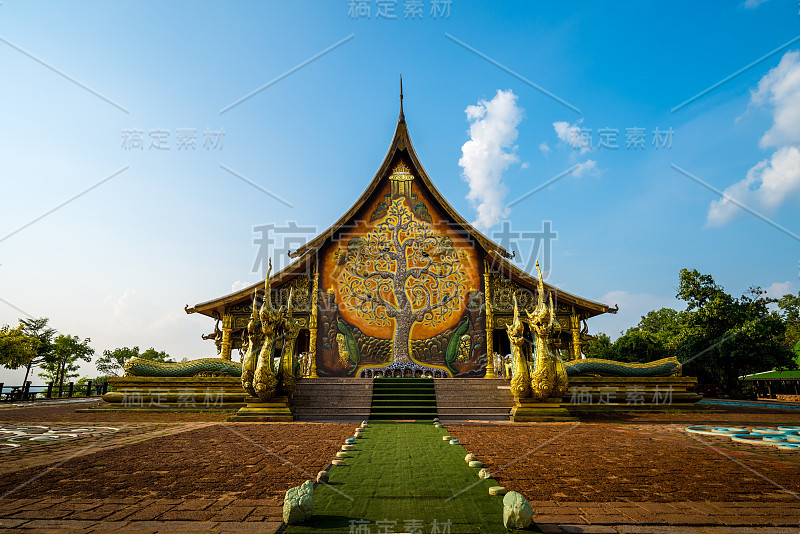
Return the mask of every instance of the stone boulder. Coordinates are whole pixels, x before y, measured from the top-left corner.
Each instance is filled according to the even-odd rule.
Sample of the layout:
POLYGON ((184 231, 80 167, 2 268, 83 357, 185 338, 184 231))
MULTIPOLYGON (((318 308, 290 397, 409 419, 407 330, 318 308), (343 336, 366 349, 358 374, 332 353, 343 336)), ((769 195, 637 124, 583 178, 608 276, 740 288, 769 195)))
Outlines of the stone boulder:
POLYGON ((508 529, 526 529, 532 522, 533 509, 529 502, 519 492, 511 491, 504 496, 503 503, 504 507, 503 514, 503 520, 504 526, 508 529))
POLYGON ((312 481, 308 480, 300 486, 291 488, 285 494, 283 510, 283 521, 287 524, 300 524, 310 519, 313 514, 313 485, 312 481))

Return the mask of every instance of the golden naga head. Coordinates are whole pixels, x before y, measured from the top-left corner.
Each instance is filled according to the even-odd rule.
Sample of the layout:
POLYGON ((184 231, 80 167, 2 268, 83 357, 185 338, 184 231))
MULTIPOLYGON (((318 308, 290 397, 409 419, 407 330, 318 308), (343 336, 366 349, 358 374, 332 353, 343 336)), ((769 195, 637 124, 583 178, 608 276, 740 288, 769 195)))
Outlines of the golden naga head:
POLYGON ((272 308, 271 295, 271 279, 272 262, 270 257, 268 265, 268 270, 267 275, 265 279, 265 293, 264 298, 260 312, 263 321, 263 319, 268 311, 268 310, 272 308))
POLYGON ((512 296, 514 309, 513 322, 509 325, 506 326, 508 336, 512 344, 517 344, 517 341, 521 342, 524 334, 524 325, 520 319, 516 296, 514 293, 512 296))
POLYGON ((537 259, 536 264, 538 279, 537 304, 532 312, 526 310, 529 321, 532 326, 546 323, 548 311, 544 299, 544 293, 545 293, 541 270, 537 259))
POLYGON ((257 288, 254 293, 252 304, 252 310, 250 320, 248 323, 247 328, 248 332, 252 333, 255 332, 255 326, 259 321, 257 309, 257 288))
POLYGON ((538 277, 538 286, 537 305, 532 312, 525 310, 532 328, 540 328, 545 327, 551 331, 556 330, 561 331, 561 324, 557 321, 554 306, 553 308, 552 292, 548 292, 548 301, 546 304, 544 296, 545 292, 542 275, 537 259, 536 266, 538 277))

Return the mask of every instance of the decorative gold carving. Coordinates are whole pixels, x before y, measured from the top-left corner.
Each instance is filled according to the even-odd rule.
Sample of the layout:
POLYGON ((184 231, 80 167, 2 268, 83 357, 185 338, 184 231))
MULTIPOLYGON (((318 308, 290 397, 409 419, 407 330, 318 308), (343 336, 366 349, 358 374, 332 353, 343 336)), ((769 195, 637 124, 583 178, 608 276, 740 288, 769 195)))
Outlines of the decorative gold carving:
POLYGON ((318 327, 318 304, 319 282, 318 263, 315 261, 313 268, 313 278, 311 302, 311 316, 309 322, 309 356, 311 360, 310 378, 318 378, 316 359, 317 331, 318 327))
POLYGON ((350 353, 348 349, 344 334, 338 333, 336 336, 337 347, 338 347, 339 358, 342 363, 346 365, 350 363, 350 353))
POLYGON ((393 200, 402 197, 406 197, 410 203, 412 194, 412 184, 414 177, 410 172, 410 168, 400 161, 395 167, 390 176, 391 190, 391 199, 393 200))
POLYGON ((231 338, 232 324, 232 316, 228 314, 224 314, 222 322, 222 333, 220 353, 221 358, 231 361, 232 340, 231 338))
POLYGON ((500 329, 505 328, 512 324, 513 324, 513 316, 503 315, 493 315, 494 328, 500 329))
POLYGON ((513 362, 513 376, 511 380, 510 390, 514 397, 521 398, 529 397, 531 393, 528 369, 528 362, 523 350, 524 338, 523 340, 524 326, 520 318, 517 304, 515 296, 512 296, 514 313, 513 323, 506 327, 511 347, 513 362))
POLYGON ((493 331, 495 326, 492 302, 491 273, 488 260, 484 259, 484 274, 485 296, 486 339, 487 355, 487 365, 485 378, 495 378, 494 365, 493 336, 493 331))
POLYGON ((571 355, 570 360, 577 360, 581 358, 582 349, 581 328, 580 321, 581 323, 581 317, 576 312, 574 306, 570 316, 571 336, 572 334, 571 355))
POLYGON ((491 300, 487 295, 487 300, 492 306, 493 314, 505 313, 509 315, 512 311, 513 298, 515 297, 519 306, 523 309, 533 306, 534 296, 533 292, 501 274, 493 271, 489 276, 491 287, 487 287, 487 294, 491 293, 491 300))
POLYGON ((460 362, 464 362, 470 360, 471 356, 472 343, 471 338, 469 334, 465 334, 461 336, 459 343, 457 360, 460 362))

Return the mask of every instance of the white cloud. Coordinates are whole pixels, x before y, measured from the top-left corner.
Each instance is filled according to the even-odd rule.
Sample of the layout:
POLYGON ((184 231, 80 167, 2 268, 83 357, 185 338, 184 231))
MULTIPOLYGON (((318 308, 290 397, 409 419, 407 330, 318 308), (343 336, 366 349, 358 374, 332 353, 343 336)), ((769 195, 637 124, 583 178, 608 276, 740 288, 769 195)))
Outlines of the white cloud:
POLYGON ((781 148, 773 154, 769 160, 763 160, 751 168, 744 179, 726 188, 723 192, 725 197, 712 201, 708 211, 706 224, 710 227, 721 226, 732 220, 743 211, 730 199, 734 199, 740 203, 754 209, 761 209, 767 211, 774 211, 785 201, 792 196, 797 196, 800 191, 800 150, 792 146, 781 148))
POLYGON ((766 296, 774 298, 780 298, 787 294, 794 293, 794 285, 790 280, 785 282, 776 282, 772 284, 766 288, 766 296))
POLYGON ((584 138, 581 134, 581 124, 584 119, 580 119, 573 124, 563 121, 554 122, 553 126, 558 139, 563 143, 574 149, 579 149, 581 154, 590 150, 591 146, 589 140, 584 138))
POLYGON ((539 146, 540 151, 544 154, 547 155, 551 152, 551 148, 549 146, 546 141, 543 141, 539 146))
POLYGON ((480 100, 477 105, 470 105, 465 110, 470 126, 470 139, 462 147, 462 156, 458 162, 463 170, 462 174, 470 189, 467 198, 477 210, 478 218, 473 224, 479 229, 485 231, 492 227, 510 212, 503 201, 509 189, 502 183, 503 173, 514 163, 519 161, 514 144, 518 135, 517 127, 522 119, 522 109, 516 105, 517 97, 511 90, 505 91, 499 90, 491 101, 480 100))
POLYGON ((758 7, 760 5, 764 3, 769 0, 746 0, 743 4, 743 6, 747 9, 754 9, 758 7))
POLYGON ((773 124, 760 140, 760 147, 779 147, 770 157, 759 162, 748 170, 745 178, 725 188, 723 198, 712 201, 708 209, 706 225, 710 227, 721 226, 731 221, 743 211, 731 199, 735 200, 751 209, 774 212, 785 202, 793 198, 800 198, 800 123, 800 51, 789 51, 782 58, 778 65, 761 78, 756 89, 751 92, 751 104, 757 106, 770 105, 773 109, 773 124))
POLYGON ((572 172, 573 176, 579 177, 585 173, 588 172, 596 171, 596 160, 588 160, 578 164, 572 172))
POLYGON ((249 285, 248 283, 243 281, 238 280, 234 282, 233 283, 231 287, 231 291, 234 292, 238 291, 248 286, 249 285))
POLYGON ((756 90, 751 92, 751 103, 758 105, 771 105, 774 109, 773 124, 760 140, 761 148, 800 143, 800 51, 790 51, 785 54, 778 65, 760 80, 756 90))

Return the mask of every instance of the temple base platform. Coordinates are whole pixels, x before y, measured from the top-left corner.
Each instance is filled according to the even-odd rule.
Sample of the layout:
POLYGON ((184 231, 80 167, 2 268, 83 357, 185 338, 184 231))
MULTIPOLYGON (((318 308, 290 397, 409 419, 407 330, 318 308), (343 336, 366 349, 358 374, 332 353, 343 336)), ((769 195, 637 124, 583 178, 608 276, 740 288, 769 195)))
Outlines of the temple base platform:
POLYGON ((262 402, 258 397, 249 397, 245 398, 246 406, 241 408, 234 414, 227 418, 227 422, 290 422, 294 421, 294 416, 290 408, 289 399, 285 396, 276 397, 268 402, 262 402))
POLYGON ((109 386, 114 389, 101 397, 108 404, 76 411, 83 412, 158 411, 193 412, 198 411, 234 411, 244 406, 247 393, 241 388, 241 379, 237 377, 129 377, 109 378, 109 386))
POLYGON ((510 417, 511 421, 516 422, 552 422, 577 421, 577 419, 571 415, 568 409, 568 404, 564 403, 561 398, 550 398, 540 401, 524 398, 514 398, 514 405, 511 410, 510 417))
POLYGON ((703 397, 692 390, 697 382, 695 377, 681 376, 659 377, 598 377, 580 376, 569 378, 569 388, 564 400, 570 412, 574 414, 582 412, 645 411, 662 411, 698 410, 694 405, 703 397))

